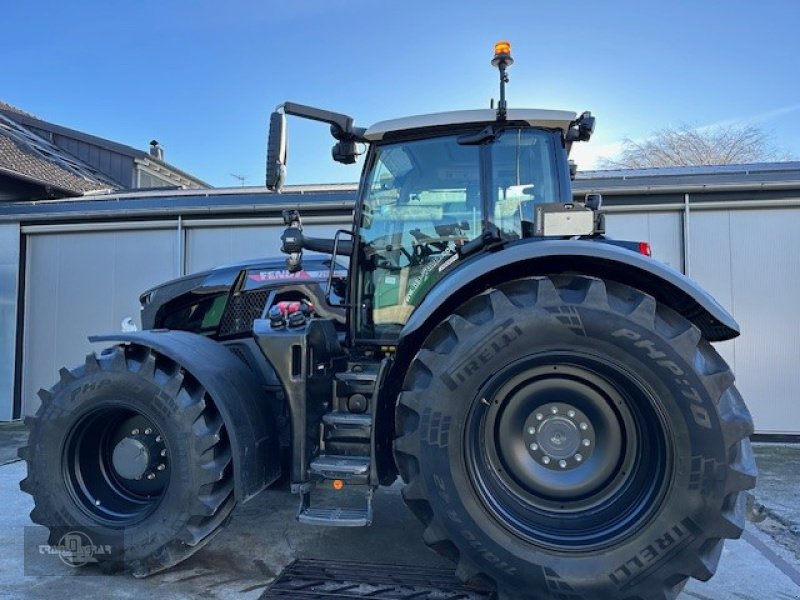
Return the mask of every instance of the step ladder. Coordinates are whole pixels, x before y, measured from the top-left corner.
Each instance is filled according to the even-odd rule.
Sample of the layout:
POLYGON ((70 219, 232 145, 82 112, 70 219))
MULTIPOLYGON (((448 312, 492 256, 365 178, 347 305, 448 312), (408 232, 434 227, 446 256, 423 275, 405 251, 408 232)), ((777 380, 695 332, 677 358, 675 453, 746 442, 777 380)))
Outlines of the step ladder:
POLYGON ((367 406, 368 410, 374 409, 376 381, 379 377, 379 368, 349 368, 344 372, 336 374, 336 397, 341 401, 337 404, 343 410, 335 410, 322 416, 324 451, 310 461, 308 470, 311 481, 293 487, 293 491, 300 493, 300 504, 297 516, 298 521, 305 524, 346 527, 358 527, 369 526, 373 519, 373 496, 376 482, 373 477, 373 415, 369 412, 350 412, 344 409, 347 405, 342 401, 354 394, 362 394, 370 400, 367 406), (359 506, 322 506, 312 505, 312 494, 315 484, 327 485, 340 492, 342 501, 351 500, 354 496, 363 494, 363 504, 359 506), (348 495, 345 489, 355 493, 348 495))

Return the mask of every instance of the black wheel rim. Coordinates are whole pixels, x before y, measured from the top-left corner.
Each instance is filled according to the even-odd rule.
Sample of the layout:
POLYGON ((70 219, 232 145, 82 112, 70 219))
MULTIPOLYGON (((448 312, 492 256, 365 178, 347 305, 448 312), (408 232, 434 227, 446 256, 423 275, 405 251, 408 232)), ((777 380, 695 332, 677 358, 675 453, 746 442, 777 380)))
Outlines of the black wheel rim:
POLYGON ((153 512, 163 498, 170 480, 170 454, 167 441, 162 432, 148 416, 131 407, 122 405, 108 405, 96 409, 85 415, 72 426, 67 436, 63 462, 65 479, 71 495, 81 509, 95 521, 114 526, 127 526, 143 520, 153 512))
POLYGON ((483 504, 501 525, 524 540, 561 551, 584 551, 606 547, 633 533, 655 513, 665 492, 673 463, 667 440, 668 425, 650 386, 619 363, 589 352, 549 351, 528 357, 506 367, 487 383, 468 415, 464 441, 468 474, 483 504))

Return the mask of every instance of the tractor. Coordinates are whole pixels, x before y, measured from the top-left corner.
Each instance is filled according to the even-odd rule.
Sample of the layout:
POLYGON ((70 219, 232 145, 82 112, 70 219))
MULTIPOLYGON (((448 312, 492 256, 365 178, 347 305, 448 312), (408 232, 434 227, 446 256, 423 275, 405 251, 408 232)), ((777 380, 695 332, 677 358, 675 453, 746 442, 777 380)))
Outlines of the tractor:
POLYGON ((741 536, 756 470, 749 439, 754 427, 728 366, 711 345, 740 335, 735 319, 692 280, 649 256, 648 244, 607 239, 600 195, 572 198, 571 145, 589 140, 595 127, 592 114, 508 107, 505 95, 512 48, 497 43, 492 63, 499 71, 500 101, 489 108, 401 118, 358 128, 350 116, 287 102, 271 114, 267 150, 267 187, 279 194, 287 161, 286 117, 291 115, 330 124, 333 160, 349 165, 365 154, 352 227, 326 239, 305 236, 299 211, 285 210, 281 249, 288 257, 229 265, 168 282, 142 293, 141 330, 90 337, 109 346, 73 369, 62 368, 55 387, 40 391, 41 407, 28 421, 30 442, 20 453, 29 471, 20 488, 34 497, 33 522, 48 527, 53 544, 63 531, 83 532, 93 540, 120 540, 114 550, 96 557, 103 569, 145 576, 169 568, 201 549, 230 520, 233 510, 269 486, 282 487, 298 496, 297 520, 313 526, 364 527, 373 521, 373 492, 402 478, 404 502, 424 526, 424 543, 455 562, 458 578, 505 599, 662 600, 675 598, 690 577, 708 581, 718 565, 724 540, 741 536))

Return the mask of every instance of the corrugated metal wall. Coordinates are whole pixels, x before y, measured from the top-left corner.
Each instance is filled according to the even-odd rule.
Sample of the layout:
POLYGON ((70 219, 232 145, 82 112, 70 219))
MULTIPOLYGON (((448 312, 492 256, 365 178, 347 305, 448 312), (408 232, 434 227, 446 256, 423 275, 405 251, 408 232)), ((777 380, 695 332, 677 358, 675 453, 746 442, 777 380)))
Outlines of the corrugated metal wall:
MULTIPOLYGON (((759 433, 800 433, 800 369, 800 323, 794 309, 800 283, 800 254, 793 250, 800 208, 744 210, 692 210, 685 240, 683 211, 645 210, 640 206, 629 212, 616 210, 607 216, 607 233, 614 238, 650 241, 656 258, 681 271, 686 264, 690 276, 707 289, 739 320, 744 334, 737 341, 720 344, 718 349, 736 370, 738 384, 753 413, 759 433)), ((36 389, 52 384, 60 366, 78 364, 89 349, 86 334, 119 329, 123 316, 138 316, 138 294, 146 288, 177 275, 182 269, 188 273, 248 258, 276 255, 282 226, 275 219, 229 222, 185 222, 180 236, 174 224, 169 229, 103 232, 37 233, 27 235, 28 252, 26 282, 23 394, 24 413, 31 413, 38 405, 36 389)), ((336 229, 350 224, 341 216, 336 223, 306 225, 308 235, 329 236, 336 229)))
POLYGON ((733 368, 737 377, 737 384, 753 415, 757 430, 774 433, 800 433, 800 323, 797 306, 800 295, 800 254, 796 249, 797 230, 800 223, 800 208, 692 211, 690 222, 690 254, 691 276, 700 283, 737 318, 743 332, 741 338, 719 345, 719 350, 733 368))
POLYGON ((177 239, 174 230, 139 230, 130 231, 50 233, 27 235, 27 253, 23 380, 22 391, 23 411, 27 415, 38 409, 39 401, 36 393, 39 388, 49 388, 55 381, 60 367, 79 365, 92 348, 86 338, 88 334, 119 331, 122 319, 127 316, 139 317, 138 295, 145 289, 167 279, 177 276, 177 239))
MULTIPOLYGON (((48 388, 55 382, 60 367, 79 365, 93 348, 86 339, 88 334, 119 331, 122 319, 131 315, 140 327, 138 296, 142 291, 179 275, 181 259, 185 260, 185 273, 196 272, 226 263, 278 254, 283 225, 227 225, 203 226, 202 222, 191 222, 182 226, 180 234, 175 223, 160 224, 161 229, 147 229, 147 224, 136 224, 137 229, 111 231, 55 231, 27 234, 28 256, 26 274, 27 285, 25 302, 24 361, 22 380, 23 414, 33 414, 40 404, 36 393, 39 388, 48 388), (179 248, 179 239, 186 245, 179 248)), ((347 222, 340 221, 330 224, 309 224, 304 229, 310 236, 332 236, 336 229, 350 226, 347 222)))

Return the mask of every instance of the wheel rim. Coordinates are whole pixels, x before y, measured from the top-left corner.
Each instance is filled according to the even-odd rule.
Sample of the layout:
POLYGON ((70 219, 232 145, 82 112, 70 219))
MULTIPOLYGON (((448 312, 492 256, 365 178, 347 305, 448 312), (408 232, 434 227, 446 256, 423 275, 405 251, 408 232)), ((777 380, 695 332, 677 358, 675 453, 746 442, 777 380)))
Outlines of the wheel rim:
POLYGON ((118 526, 136 523, 150 515, 163 498, 170 480, 169 451, 166 438, 149 417, 128 406, 109 405, 92 411, 74 424, 67 436, 63 462, 65 478, 71 495, 81 509, 94 520, 118 526))
POLYGON ((667 442, 668 427, 651 388, 621 365, 588 352, 552 351, 530 356, 506 367, 489 381, 467 417, 465 440, 466 461, 470 478, 483 504, 504 527, 525 540, 553 549, 583 551, 610 545, 635 532, 656 511, 667 485, 673 461, 667 442))

